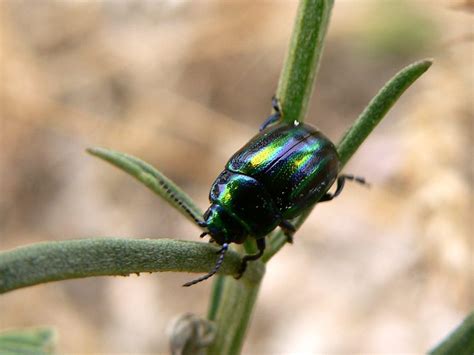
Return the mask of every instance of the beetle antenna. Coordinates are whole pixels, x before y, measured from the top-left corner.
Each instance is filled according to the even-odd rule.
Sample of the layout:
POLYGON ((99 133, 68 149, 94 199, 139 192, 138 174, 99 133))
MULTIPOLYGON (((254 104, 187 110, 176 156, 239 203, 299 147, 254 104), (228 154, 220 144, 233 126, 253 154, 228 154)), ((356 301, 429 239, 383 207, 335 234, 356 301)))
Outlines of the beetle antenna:
POLYGON ((224 260, 224 257, 229 245, 228 243, 224 243, 219 251, 219 255, 220 254, 215 266, 214 267, 209 273, 201 277, 191 281, 184 284, 183 283, 183 287, 188 287, 198 283, 207 279, 217 273, 217 272, 220 268, 224 260))
POLYGON ((183 202, 180 198, 178 198, 170 187, 170 186, 165 180, 158 177, 157 176, 157 180, 160 186, 169 197, 177 204, 179 208, 187 214, 194 222, 194 223, 200 227, 205 227, 206 225, 205 221, 203 221, 201 216, 198 215, 188 207, 188 205, 183 202))
POLYGON ((343 174, 344 179, 357 182, 358 183, 369 188, 371 187, 370 183, 367 182, 364 177, 357 176, 350 174, 343 174))

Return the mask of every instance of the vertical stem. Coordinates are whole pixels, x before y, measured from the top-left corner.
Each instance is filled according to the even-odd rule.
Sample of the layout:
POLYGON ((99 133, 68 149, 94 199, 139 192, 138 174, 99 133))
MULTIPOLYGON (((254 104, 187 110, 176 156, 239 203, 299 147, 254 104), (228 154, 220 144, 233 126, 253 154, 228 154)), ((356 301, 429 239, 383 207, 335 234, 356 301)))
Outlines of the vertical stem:
POLYGON ((208 312, 208 316, 207 316, 209 320, 214 321, 216 318, 223 292, 225 276, 221 275, 215 275, 213 282, 211 297, 210 302, 210 306, 208 312))
MULTIPOLYGON (((313 84, 319 65, 324 39, 329 21, 333 0, 301 0, 297 12, 293 33, 278 85, 277 94, 283 110, 283 119, 288 122, 303 121, 312 92, 313 84)), ((213 288, 208 315, 210 319, 215 321, 217 326, 217 332, 215 341, 208 350, 208 354, 239 354, 241 350, 258 292, 260 286, 260 282, 250 284, 227 277, 220 277, 214 279, 213 288)))
POLYGON ((283 113, 283 119, 288 122, 299 121, 303 121, 307 112, 308 105, 313 89, 313 84, 318 70, 325 37, 333 4, 333 0, 302 0, 299 5, 296 18, 295 25, 290 44, 278 85, 277 94, 281 104, 283 113))
POLYGON ((215 319, 217 332, 216 339, 208 350, 208 354, 227 354, 231 355, 236 354, 240 354, 246 332, 259 289, 259 284, 251 285, 234 279, 227 276, 223 284, 222 295, 222 301, 219 305, 215 319))

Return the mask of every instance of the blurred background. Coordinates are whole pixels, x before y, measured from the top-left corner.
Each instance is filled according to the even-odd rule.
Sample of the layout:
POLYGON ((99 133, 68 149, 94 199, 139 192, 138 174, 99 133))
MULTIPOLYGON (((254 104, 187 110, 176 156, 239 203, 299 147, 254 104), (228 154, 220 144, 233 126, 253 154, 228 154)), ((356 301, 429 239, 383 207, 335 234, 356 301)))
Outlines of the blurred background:
MULTIPOLYGON (((97 1, 2 0, 0 4, 0 106, 0 250, 4 250, 36 242, 100 236, 169 238, 198 240, 199 230, 130 176, 84 153, 87 146, 103 146, 135 155, 156 166, 189 193, 204 210, 208 205, 208 189, 230 156, 254 134, 271 109, 270 100, 275 91, 296 12, 297 1, 214 0, 188 1, 163 0, 97 1)), ((401 99, 353 158, 344 171, 367 177, 371 189, 349 183, 338 200, 317 207, 296 236, 294 245, 286 246, 268 266, 243 353, 421 353, 432 347, 466 316, 473 306, 472 220, 473 140, 473 3, 469 1, 336 0, 308 120, 336 142, 382 85, 402 67, 421 58, 434 57, 434 65, 401 99)), ((211 287, 210 281, 185 290, 180 284, 197 276, 189 274, 166 273, 125 277, 103 277, 52 283, 14 291, 0 297, 0 329, 47 325, 57 327, 59 353, 168 353, 167 330, 172 319, 186 311, 205 316, 211 287)))

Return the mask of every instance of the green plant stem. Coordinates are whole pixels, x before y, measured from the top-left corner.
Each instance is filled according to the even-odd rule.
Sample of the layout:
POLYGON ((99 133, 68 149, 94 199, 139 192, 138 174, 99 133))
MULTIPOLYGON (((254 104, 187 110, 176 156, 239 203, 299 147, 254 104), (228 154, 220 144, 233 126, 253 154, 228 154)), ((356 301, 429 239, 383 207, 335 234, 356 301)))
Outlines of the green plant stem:
POLYGON ((253 308, 258 294, 259 284, 245 284, 239 281, 229 277, 225 277, 222 286, 222 294, 221 301, 218 305, 215 316, 215 320, 217 332, 215 339, 208 350, 208 354, 218 355, 223 354, 240 354, 247 328, 249 324, 253 308))
POLYGON ((324 44, 325 33, 326 34, 333 5, 334 0, 302 0, 299 5, 291 40, 282 70, 276 94, 280 101, 282 112, 282 119, 291 123, 295 121, 303 122, 307 112, 309 102, 312 94, 315 78, 317 74, 324 44))
MULTIPOLYGON (((163 239, 130 239, 97 238, 54 242, 44 242, 18 248, 0 253, 0 293, 20 288, 47 282, 86 277, 107 275, 126 276, 132 273, 164 271, 189 272, 207 272, 213 268, 215 263, 217 247, 205 243, 163 239)), ((241 262, 240 256, 236 251, 229 250, 222 267, 220 273, 230 275, 234 275, 238 272, 241 262)), ((244 284, 258 284, 264 272, 263 263, 259 262, 251 264, 249 269, 242 278, 244 284)))
POLYGON ((207 318, 212 321, 216 320, 217 312, 219 309, 220 302, 222 299, 222 295, 226 277, 222 275, 218 275, 214 277, 212 289, 207 318))
MULTIPOLYGON (((314 81, 316 76, 333 3, 333 0, 302 0, 298 8, 293 33, 278 85, 277 93, 283 112, 283 120, 290 122, 304 120, 311 95, 314 81)), ((259 284, 248 286, 242 284, 229 277, 219 277, 214 280, 210 306, 208 313, 210 319, 214 320, 218 324, 216 339, 209 350, 209 354, 239 354, 242 346, 255 302, 258 294, 259 284)), ((251 245, 246 245, 246 249, 251 249, 251 245)))
POLYGON ((431 355, 449 355, 453 354, 460 355, 470 355, 474 354, 474 312, 471 312, 457 328, 451 333, 439 344, 433 349, 428 353, 431 355))

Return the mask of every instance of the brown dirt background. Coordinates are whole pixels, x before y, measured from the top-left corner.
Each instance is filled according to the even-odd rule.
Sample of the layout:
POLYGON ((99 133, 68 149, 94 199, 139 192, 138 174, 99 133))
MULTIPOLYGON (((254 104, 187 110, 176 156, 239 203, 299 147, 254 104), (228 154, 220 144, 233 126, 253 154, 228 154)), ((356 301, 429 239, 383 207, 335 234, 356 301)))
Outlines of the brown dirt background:
MULTIPOLYGON (((91 1, 3 0, 0 4, 0 152, 0 249, 4 250, 41 241, 104 236, 171 238, 197 240, 199 230, 133 179, 84 153, 85 147, 104 146, 139 156, 159 168, 206 208, 208 189, 230 155, 251 137, 268 113, 294 20, 296 1, 91 1)), ((404 1, 355 0, 336 3, 308 120, 336 141, 386 80, 402 67, 423 57, 434 57, 434 66, 409 90, 360 149, 345 170, 365 177, 373 184, 369 190, 350 183, 338 200, 317 207, 295 238, 294 245, 286 247, 270 262, 244 348, 247 354, 348 353, 421 353, 433 346, 473 308, 472 189, 473 38, 472 1, 404 1)), ((210 281, 186 290, 179 285, 196 275, 166 273, 126 277, 103 277, 52 283, 19 290, 0 296, 0 329, 52 324, 58 331, 58 353, 168 353, 167 326, 175 316, 187 312, 205 315, 210 292, 210 281)))

